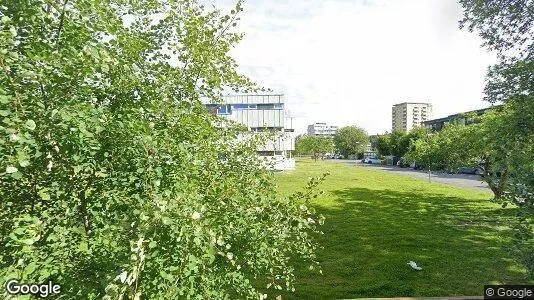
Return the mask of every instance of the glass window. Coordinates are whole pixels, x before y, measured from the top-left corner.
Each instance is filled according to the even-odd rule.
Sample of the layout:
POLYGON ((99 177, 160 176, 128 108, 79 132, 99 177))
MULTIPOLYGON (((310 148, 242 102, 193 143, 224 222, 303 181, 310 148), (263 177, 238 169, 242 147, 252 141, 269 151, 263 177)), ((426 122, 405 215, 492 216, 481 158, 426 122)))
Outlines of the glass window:
POLYGON ((257 104, 257 109, 262 110, 266 110, 273 109, 273 104, 257 104))
POLYGON ((217 108, 217 114, 220 115, 227 115, 231 114, 231 106, 229 105, 222 105, 217 108))
POLYGON ((233 104, 232 106, 232 110, 233 109, 239 110, 248 109, 248 104, 233 104))
POLYGON ((283 109, 283 103, 276 103, 272 104, 257 104, 257 109, 262 110, 271 110, 275 109, 280 110, 278 109, 283 109))

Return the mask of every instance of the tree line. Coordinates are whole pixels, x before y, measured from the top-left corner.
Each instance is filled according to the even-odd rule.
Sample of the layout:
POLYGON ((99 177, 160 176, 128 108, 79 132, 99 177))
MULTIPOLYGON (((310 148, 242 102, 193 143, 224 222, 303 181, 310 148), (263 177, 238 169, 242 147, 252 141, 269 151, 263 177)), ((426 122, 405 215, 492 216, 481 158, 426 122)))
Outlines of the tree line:
POLYGON ((335 136, 325 136, 301 135, 296 138, 295 143, 295 155, 311 155, 316 160, 323 157, 327 153, 336 153, 341 155, 346 158, 352 155, 358 155, 363 153, 367 147, 369 140, 368 136, 365 130, 356 126, 348 126, 340 129, 335 136))

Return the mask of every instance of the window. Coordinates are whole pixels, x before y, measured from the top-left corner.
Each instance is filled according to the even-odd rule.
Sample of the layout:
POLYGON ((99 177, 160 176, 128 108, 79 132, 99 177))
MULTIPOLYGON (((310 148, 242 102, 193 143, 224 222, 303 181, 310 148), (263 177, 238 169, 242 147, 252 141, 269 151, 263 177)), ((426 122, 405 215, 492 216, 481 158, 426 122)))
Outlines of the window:
POLYGON ((233 104, 232 107, 232 109, 238 110, 242 110, 257 109, 257 105, 255 104, 233 104))
POLYGON ((214 104, 207 104, 206 107, 209 112, 215 115, 216 113, 217 115, 217 108, 218 106, 214 104))
POLYGON ((239 110, 248 109, 248 104, 233 104, 232 107, 232 109, 239 110))
POLYGON ((231 114, 232 110, 231 105, 222 105, 217 108, 217 115, 227 115, 231 114))
POLYGON ((260 132, 276 132, 281 131, 284 129, 281 127, 251 127, 251 131, 260 132))
POLYGON ((273 104, 257 104, 257 109, 260 110, 271 110, 276 109, 278 110, 283 109, 283 104, 281 103, 277 103, 273 104))

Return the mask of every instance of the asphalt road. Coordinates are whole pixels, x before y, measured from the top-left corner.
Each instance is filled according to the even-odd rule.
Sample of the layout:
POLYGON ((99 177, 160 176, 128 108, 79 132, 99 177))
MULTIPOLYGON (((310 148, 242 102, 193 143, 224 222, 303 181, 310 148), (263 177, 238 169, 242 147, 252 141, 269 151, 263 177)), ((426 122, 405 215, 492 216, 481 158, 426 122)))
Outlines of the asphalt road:
MULTIPOLYGON (((469 188, 489 192, 491 192, 487 184, 481 180, 479 175, 463 174, 431 173, 430 180, 434 182, 438 182, 464 188, 469 188)), ((350 165, 356 165, 362 167, 378 169, 403 175, 421 179, 428 180, 429 175, 427 171, 414 170, 410 168, 402 168, 398 167, 369 164, 364 164, 359 161, 353 160, 330 160, 336 162, 349 164, 350 165)))

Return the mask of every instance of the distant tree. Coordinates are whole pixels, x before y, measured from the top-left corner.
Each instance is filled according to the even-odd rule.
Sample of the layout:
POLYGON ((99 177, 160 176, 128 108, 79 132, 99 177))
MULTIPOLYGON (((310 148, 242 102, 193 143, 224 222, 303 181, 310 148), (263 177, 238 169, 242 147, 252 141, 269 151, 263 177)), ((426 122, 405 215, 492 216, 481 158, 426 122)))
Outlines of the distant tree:
POLYGON ((307 135, 302 135, 297 138, 295 144, 295 150, 298 155, 312 155, 316 161, 318 158, 323 157, 324 153, 333 152, 333 142, 332 138, 328 137, 313 136, 307 135))
POLYGON ((380 135, 377 139, 376 144, 376 148, 378 153, 383 156, 387 156, 391 155, 391 134, 387 133, 383 135, 380 135))
POLYGON ((430 132, 427 128, 423 127, 417 127, 413 129, 408 133, 407 138, 409 142, 408 148, 406 152, 403 156, 405 156, 416 147, 417 141, 424 139, 430 134, 430 132))
POLYGON ((337 150, 341 154, 345 157, 347 157, 350 155, 355 155, 364 152, 367 146, 369 138, 366 132, 362 129, 356 126, 348 126, 340 129, 334 138, 334 144, 337 150))
POLYGON ((398 158, 402 157, 408 150, 410 145, 410 139, 408 135, 405 131, 397 130, 392 133, 390 138, 391 140, 391 155, 392 155, 398 158))
POLYGON ((431 170, 437 170, 442 167, 441 163, 443 160, 441 149, 441 142, 437 134, 432 134, 415 141, 412 145, 412 147, 405 157, 409 162, 414 162, 418 165, 431 170))
POLYGON ((392 133, 387 133, 378 137, 376 144, 376 148, 380 155, 387 156, 392 155, 398 158, 402 157, 414 146, 416 141, 424 137, 428 134, 428 130, 426 128, 416 127, 408 133, 401 131, 395 131, 392 133))
MULTIPOLYGON (((507 119, 502 117, 502 113, 510 113, 507 108, 499 113, 491 112, 479 118, 481 122, 472 125, 454 124, 447 125, 442 131, 418 140, 407 156, 410 159, 424 165, 430 169, 437 169, 456 170, 461 167, 474 166, 482 163, 483 180, 487 182, 494 195, 495 199, 502 200, 509 185, 510 173, 510 168, 514 165, 511 153, 516 142, 509 139, 506 133, 507 119)), ((532 149, 532 146, 526 148, 532 149)))

